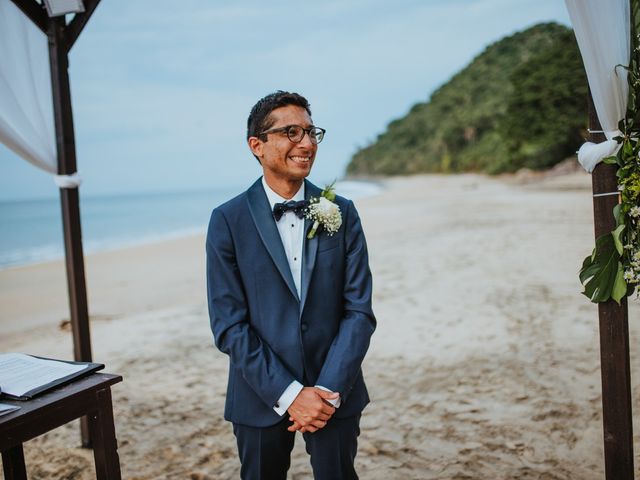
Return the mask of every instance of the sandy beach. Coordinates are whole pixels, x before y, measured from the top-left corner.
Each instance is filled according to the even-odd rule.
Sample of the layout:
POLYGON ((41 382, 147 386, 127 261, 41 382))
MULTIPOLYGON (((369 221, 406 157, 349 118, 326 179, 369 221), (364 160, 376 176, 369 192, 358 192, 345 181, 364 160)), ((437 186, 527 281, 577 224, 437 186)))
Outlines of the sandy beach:
MULTIPOLYGON (((603 479, 602 431, 597 310, 581 293, 576 271, 594 246, 590 176, 577 172, 562 175, 494 178, 478 175, 441 176, 428 175, 385 180, 382 193, 356 202, 368 240, 374 281, 374 308, 379 322, 363 369, 372 400, 363 415, 356 467, 362 479, 603 479)), ((86 260, 94 359, 126 379, 113 388, 116 425, 123 479, 227 479, 240 478, 232 427, 222 419, 228 361, 213 345, 206 306, 203 236, 196 236, 140 247, 91 255, 86 260)), ((0 350, 71 359, 72 353, 63 262, 54 262, 0 271, 0 350)), ((29 479, 94 479, 92 451, 80 449, 77 422, 24 444, 29 479)), ((630 301, 631 358, 634 409, 640 413, 640 348, 639 302, 630 301)), ((298 435, 289 478, 299 480, 312 478, 303 440, 298 435)), ((636 469, 640 466, 640 436, 635 435, 636 469)))

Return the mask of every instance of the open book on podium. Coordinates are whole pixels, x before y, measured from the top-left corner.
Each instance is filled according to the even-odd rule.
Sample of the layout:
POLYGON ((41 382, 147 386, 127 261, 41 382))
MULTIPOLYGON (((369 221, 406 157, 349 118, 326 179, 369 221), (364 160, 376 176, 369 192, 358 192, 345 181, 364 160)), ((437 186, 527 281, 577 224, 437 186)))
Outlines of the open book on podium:
POLYGON ((103 364, 87 362, 80 362, 64 361, 44 358, 18 353, 5 353, 0 355, 0 396, 18 400, 28 400, 39 394, 76 379, 104 368, 103 364))

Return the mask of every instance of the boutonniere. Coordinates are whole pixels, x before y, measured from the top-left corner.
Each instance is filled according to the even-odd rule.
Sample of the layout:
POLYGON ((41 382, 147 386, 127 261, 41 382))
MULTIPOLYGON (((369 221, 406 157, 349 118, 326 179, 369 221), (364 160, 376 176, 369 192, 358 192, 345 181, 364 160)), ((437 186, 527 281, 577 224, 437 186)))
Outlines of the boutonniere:
POLYGON ((312 239, 321 225, 330 237, 338 231, 342 223, 341 213, 338 205, 334 201, 336 195, 334 191, 335 180, 321 192, 320 197, 314 197, 310 198, 309 203, 310 203, 305 212, 305 218, 315 221, 312 227, 307 235, 307 239, 312 239))

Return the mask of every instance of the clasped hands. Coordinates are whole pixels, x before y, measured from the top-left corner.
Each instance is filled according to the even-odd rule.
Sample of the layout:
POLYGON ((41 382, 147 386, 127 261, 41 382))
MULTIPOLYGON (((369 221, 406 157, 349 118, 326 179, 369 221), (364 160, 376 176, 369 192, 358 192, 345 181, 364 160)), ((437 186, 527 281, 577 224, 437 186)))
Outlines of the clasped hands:
POLYGON ((289 415, 289 420, 293 422, 292 425, 288 427, 288 431, 313 432, 323 428, 336 410, 337 409, 326 400, 334 400, 339 397, 339 393, 326 391, 315 387, 304 387, 289 407, 288 411, 289 415))

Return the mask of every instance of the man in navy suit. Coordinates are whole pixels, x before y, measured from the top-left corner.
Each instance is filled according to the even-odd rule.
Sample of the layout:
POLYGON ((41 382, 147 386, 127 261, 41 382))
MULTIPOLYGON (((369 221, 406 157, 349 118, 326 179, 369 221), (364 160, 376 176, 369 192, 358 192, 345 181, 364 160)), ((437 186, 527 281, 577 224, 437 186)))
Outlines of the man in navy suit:
POLYGON ((334 201, 340 209, 342 223, 335 235, 321 226, 311 240, 306 237, 314 222, 304 217, 309 200, 320 197, 321 190, 307 180, 325 130, 313 126, 309 102, 299 94, 279 91, 263 98, 253 107, 248 120, 247 138, 248 146, 261 165, 264 174, 248 190, 212 211, 206 244, 208 297, 211 326, 217 347, 231 358, 224 419, 232 422, 241 461, 241 478, 246 479, 286 479, 296 430, 302 432, 316 479, 358 479, 353 465, 356 454, 360 415, 369 399, 361 368, 376 322, 371 305, 372 282, 365 239, 357 211, 351 201, 339 196, 334 201))

